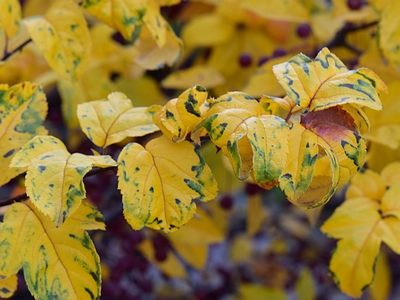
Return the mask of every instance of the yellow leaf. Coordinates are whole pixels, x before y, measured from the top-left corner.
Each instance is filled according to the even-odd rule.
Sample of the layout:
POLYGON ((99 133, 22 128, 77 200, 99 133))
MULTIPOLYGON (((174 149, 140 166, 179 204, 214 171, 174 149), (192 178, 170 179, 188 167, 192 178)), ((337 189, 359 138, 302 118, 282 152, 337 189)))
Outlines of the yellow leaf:
POLYGON ((198 208, 196 213, 192 219, 183 227, 179 230, 168 235, 169 240, 179 255, 183 257, 187 262, 196 268, 203 269, 208 257, 208 248, 210 244, 221 242, 225 239, 221 232, 207 214, 202 209, 198 208))
POLYGON ((198 85, 195 85, 184 92, 177 98, 170 100, 159 112, 155 113, 153 118, 154 122, 168 138, 175 142, 182 142, 187 136, 199 124, 202 119, 201 105, 206 101, 208 94, 207 90, 203 87, 198 85))
POLYGON ((158 45, 148 26, 142 26, 141 33, 139 39, 135 42, 134 47, 140 53, 133 59, 137 64, 146 69, 152 70, 161 68, 165 65, 171 66, 175 63, 182 53, 183 45, 182 41, 178 38, 171 27, 165 19, 160 15, 159 21, 160 25, 158 26, 165 28, 165 43, 161 46, 158 45))
POLYGON ((246 230, 247 234, 251 236, 257 234, 259 231, 261 227, 266 216, 262 205, 262 197, 260 193, 258 193, 258 194, 250 196, 247 197, 247 204, 248 202, 247 211, 247 226, 246 230))
POLYGON ((220 148, 224 154, 228 157, 235 174, 239 179, 243 180, 251 174, 254 180, 261 186, 265 188, 270 188, 277 184, 278 178, 286 162, 287 146, 286 136, 288 135, 288 130, 287 123, 282 119, 276 116, 263 114, 265 112, 262 106, 255 99, 248 95, 240 92, 233 92, 224 95, 214 100, 209 100, 210 104, 210 108, 205 115, 204 120, 201 124, 207 131, 213 143, 220 148))
POLYGON ((369 293, 372 300, 384 300, 388 299, 391 289, 392 281, 389 263, 387 256, 384 252, 380 252, 375 266, 376 270, 375 276, 373 282, 369 288, 369 293))
POLYGON ((5 298, 9 298, 14 294, 17 289, 17 274, 16 276, 15 274, 11 276, 6 278, 2 278, 0 275, 0 297, 5 298))
POLYGON ((83 183, 83 177, 93 166, 102 167, 116 166, 116 162, 109 156, 88 156, 78 153, 70 154, 66 149, 63 143, 57 138, 49 136, 36 136, 21 149, 14 157, 11 165, 15 167, 28 167, 26 178, 26 182, 27 194, 39 210, 50 217, 57 227, 67 219, 79 206, 86 193, 83 183))
POLYGON ((311 272, 308 268, 304 268, 300 274, 300 275, 296 283, 295 288, 297 293, 298 299, 305 300, 313 300, 316 298, 315 291, 315 283, 311 272))
MULTIPOLYGON (((400 221, 396 218, 385 216, 384 209, 380 207, 378 202, 366 197, 359 197, 344 202, 324 224, 321 228, 322 231, 332 237, 341 239, 338 243, 330 263, 330 269, 341 290, 354 297, 359 297, 365 287, 372 283, 374 273, 373 266, 378 255, 381 242, 383 241, 397 253, 400 253, 400 221)), ((387 196, 389 203, 393 197, 387 196)), ((395 192, 399 192, 398 188, 395 192)))
POLYGON ((383 196, 382 199, 381 207, 383 216, 387 217, 388 216, 393 216, 400 220, 400 204, 398 200, 398 196, 400 191, 400 185, 397 181, 396 184, 392 185, 386 192, 383 196))
POLYGON ((235 27, 234 23, 230 20, 222 17, 218 14, 213 13, 211 14, 204 14, 197 17, 189 21, 184 27, 182 31, 182 38, 186 47, 190 48, 193 47, 207 47, 225 43, 231 39, 235 32, 235 27))
POLYGON ((151 262, 163 271, 166 275, 183 279, 187 278, 186 273, 184 268, 178 259, 173 253, 169 252, 165 260, 160 262, 155 259, 155 253, 154 248, 150 240, 146 240, 141 243, 138 247, 142 254, 151 262))
POLYGON ((12 37, 17 33, 20 28, 21 16, 21 8, 19 0, 4 0, 0 2, 0 31, 4 31, 8 39, 12 37))
POLYGON ((399 54, 400 56, 400 31, 399 29, 400 21, 396 12, 400 10, 400 2, 396 1, 390 1, 382 12, 381 17, 379 24, 379 45, 384 54, 389 60, 391 62, 398 66, 400 65, 399 54))
POLYGON ((391 149, 390 148, 377 143, 371 143, 368 148, 367 158, 368 166, 371 170, 378 172, 382 171, 388 164, 389 164, 400 160, 400 151, 391 149))
POLYGON ((394 163, 387 164, 384 168, 381 173, 381 177, 383 181, 387 186, 391 186, 399 182, 400 182, 400 162, 392 162, 394 163))
POLYGON ((95 101, 79 104, 77 113, 80 124, 83 131, 95 145, 105 148, 112 144, 118 143, 127 137, 133 137, 142 136, 160 130, 152 121, 153 115, 158 109, 157 107, 150 108, 146 107, 133 107, 131 100, 127 98, 123 93, 115 92, 108 95, 108 99, 95 101))
POLYGON ((38 85, 27 82, 12 86, 10 88, 6 85, 0 85, 0 168, 2 173, 0 177, 0 186, 6 183, 13 178, 26 171, 26 168, 8 168, 12 159, 25 143, 26 143, 34 136, 40 134, 47 134, 47 130, 42 125, 47 113, 47 103, 45 95, 42 90, 38 85))
POLYGON ((356 174, 352 179, 349 187, 346 192, 346 199, 355 198, 365 196, 375 200, 380 201, 386 191, 385 181, 382 180, 382 177, 378 174, 370 170, 366 170, 356 174))
MULTIPOLYGON (((48 217, 42 215, 32 204, 14 203, 7 210, 3 224, 10 233, 3 242, 1 246, 8 244, 8 249, 18 249, 13 259, 17 257, 23 264, 25 280, 30 291, 36 299, 94 299, 99 297, 101 278, 99 257, 88 234, 75 225, 55 227, 48 217)), ((2 251, 5 255, 5 260, 9 259, 13 252, 2 251)))
POLYGON ((88 28, 83 14, 79 6, 71 1, 56 1, 48 10, 44 16, 28 18, 24 20, 33 41, 40 50, 53 70, 63 78, 72 81, 77 80, 83 73, 89 61, 91 53, 91 40, 88 28))
POLYGON ((148 3, 146 7, 146 12, 143 18, 144 25, 146 25, 158 47, 160 48, 164 46, 166 42, 166 27, 163 22, 159 21, 164 19, 160 12, 160 8, 157 3, 151 0, 148 0, 148 3))
POLYGON ((252 12, 265 18, 282 20, 289 21, 303 22, 307 21, 309 17, 306 9, 301 2, 294 0, 283 1, 277 0, 268 1, 248 0, 244 0, 242 3, 242 7, 252 12))
POLYGON ((288 299, 284 292, 280 290, 276 289, 273 289, 265 286, 252 284, 241 284, 239 287, 239 296, 235 299, 240 300, 263 300, 267 299, 282 300, 286 300, 288 299))
POLYGON ((82 201, 81 204, 75 212, 65 221, 64 226, 68 226, 69 225, 73 226, 77 226, 85 230, 105 230, 104 218, 100 211, 99 212, 96 208, 85 201, 82 201))
POLYGON ((287 62, 274 66, 273 70, 279 82, 285 90, 288 96, 303 108, 309 107, 311 112, 325 109, 329 107, 351 103, 369 107, 379 111, 382 107, 379 97, 378 92, 383 91, 387 92, 387 87, 379 77, 369 69, 363 68, 356 70, 349 71, 343 63, 325 47, 318 54, 314 62, 302 53, 295 56, 287 62))
POLYGON ((280 96, 284 94, 284 90, 277 80, 272 70, 272 67, 277 64, 281 63, 285 61, 290 58, 287 56, 282 56, 284 57, 273 58, 269 60, 258 68, 255 71, 249 78, 247 83, 242 90, 242 91, 251 95, 254 97, 259 97, 265 94, 273 96, 280 96))
POLYGON ((253 253, 253 247, 251 239, 253 239, 252 238, 245 234, 240 234, 242 235, 236 235, 232 242, 232 243, 229 249, 230 254, 230 258, 234 263, 238 264, 246 261, 250 261, 251 258, 253 253))
POLYGON ((205 65, 196 65, 185 70, 180 70, 170 73, 160 84, 165 88, 184 89, 188 86, 201 85, 208 89, 211 89, 219 85, 224 84, 225 80, 221 73, 212 67, 205 65))
POLYGON ((91 14, 108 25, 118 30, 126 40, 130 41, 133 38, 136 28, 142 24, 143 17, 146 13, 146 0, 103 0, 97 1, 83 0, 83 7, 91 14))
POLYGON ((136 143, 127 144, 120 154, 118 160, 119 164, 118 171, 119 182, 118 187, 123 195, 124 215, 130 225, 137 231, 145 226, 167 232, 175 231, 190 220, 195 212, 196 206, 194 200, 205 201, 213 199, 217 196, 217 184, 209 168, 190 143, 185 141, 178 144, 172 142, 165 136, 151 140, 146 146, 146 149, 136 143))

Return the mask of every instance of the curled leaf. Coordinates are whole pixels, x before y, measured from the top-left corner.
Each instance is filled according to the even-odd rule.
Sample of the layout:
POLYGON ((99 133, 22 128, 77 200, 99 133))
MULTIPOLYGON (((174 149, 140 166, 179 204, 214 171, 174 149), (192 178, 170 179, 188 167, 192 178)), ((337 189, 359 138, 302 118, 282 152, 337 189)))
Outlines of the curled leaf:
POLYGON ((154 113, 158 110, 157 106, 149 108, 147 107, 133 107, 131 100, 127 98, 123 93, 115 92, 108 95, 108 99, 88 102, 78 105, 77 113, 80 124, 83 131, 94 144, 103 148, 121 141, 127 137, 137 137, 152 133, 160 129, 152 121, 154 113))
POLYGON ((137 231, 145 226, 167 232, 175 231, 190 220, 195 212, 196 206, 195 200, 202 201, 207 201, 217 197, 217 185, 214 177, 202 158, 195 150, 193 145, 186 141, 177 144, 170 141, 166 136, 151 140, 144 148, 136 143, 131 143, 125 146, 118 159, 119 166, 118 171, 119 182, 118 186, 123 197, 124 215, 128 222, 137 231))
POLYGON ((11 163, 12 167, 28 167, 26 178, 26 182, 27 194, 38 209, 46 215, 55 223, 57 227, 67 219, 79 206, 86 193, 83 182, 83 178, 87 172, 91 170, 93 166, 104 167, 115 166, 116 162, 110 156, 88 156, 78 153, 70 154, 66 149, 63 143, 57 138, 49 136, 36 136, 21 149, 14 157, 11 163))

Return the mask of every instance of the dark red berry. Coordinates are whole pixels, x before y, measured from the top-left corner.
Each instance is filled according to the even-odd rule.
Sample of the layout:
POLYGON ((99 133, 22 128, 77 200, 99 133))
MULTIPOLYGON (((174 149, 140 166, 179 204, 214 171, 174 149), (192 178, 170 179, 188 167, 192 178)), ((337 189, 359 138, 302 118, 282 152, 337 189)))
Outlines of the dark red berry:
POLYGON ((296 31, 297 35, 301 38, 306 38, 310 36, 312 31, 311 32, 311 28, 308 23, 301 23, 303 24, 299 24, 296 31))
POLYGON ((364 2, 363 0, 347 0, 347 4, 348 8, 350 8, 352 10, 358 10, 363 6, 364 2))
POLYGON ((244 67, 245 68, 249 67, 252 63, 252 57, 247 53, 242 53, 239 58, 239 62, 240 66, 244 67))
POLYGON ((221 207, 225 210, 230 210, 232 208, 234 201, 233 197, 230 195, 224 195, 221 199, 219 203, 221 207))
POLYGON ((281 48, 277 48, 273 53, 273 57, 275 58, 283 56, 287 54, 286 50, 281 48))
POLYGON ((158 262, 162 262, 166 260, 168 253, 168 249, 166 248, 157 248, 155 252, 154 257, 158 262))
POLYGON ((255 195, 260 193, 264 191, 265 190, 256 184, 248 183, 247 182, 245 189, 247 195, 255 195))
POLYGON ((264 56, 260 57, 260 58, 258 62, 258 66, 260 66, 267 62, 269 59, 269 57, 267 56, 264 56))

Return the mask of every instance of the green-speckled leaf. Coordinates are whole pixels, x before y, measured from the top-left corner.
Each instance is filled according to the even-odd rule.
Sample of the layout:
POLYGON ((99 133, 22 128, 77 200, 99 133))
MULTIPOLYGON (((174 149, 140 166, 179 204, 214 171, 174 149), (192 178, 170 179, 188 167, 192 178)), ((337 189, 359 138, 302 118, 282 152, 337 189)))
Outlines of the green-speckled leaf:
POLYGON ((4 278, 0 276, 0 297, 5 298, 9 298, 14 294, 17 289, 18 279, 16 274, 12 275, 10 277, 4 278))
POLYGON ((128 222, 137 231, 145 226, 167 232, 175 231, 189 221, 195 212, 196 207, 195 200, 206 201, 216 198, 218 190, 215 179, 209 168, 190 142, 184 141, 180 143, 174 143, 165 136, 151 140, 144 149, 140 144, 132 143, 125 146, 118 159, 119 164, 118 171, 118 186, 123 197, 124 215, 128 222))
POLYGON ((26 184, 27 194, 37 208, 51 219, 58 226, 66 220, 79 206, 86 193, 83 182, 83 177, 93 166, 102 167, 116 166, 116 162, 109 156, 88 156, 78 153, 70 154, 66 149, 63 143, 57 138, 49 136, 36 136, 21 149, 14 157, 10 166, 21 167, 28 167, 26 178, 26 184))
POLYGON ((19 0, 2 0, 0 3, 0 31, 4 31, 8 39, 16 34, 20 28, 21 14, 21 8, 19 0))
POLYGON ((44 16, 37 16, 26 19, 24 21, 33 41, 42 53, 53 70, 63 78, 71 81, 76 80, 81 76, 85 70, 91 56, 91 47, 92 45, 88 27, 85 18, 81 9, 77 4, 72 1, 57 1, 49 8, 44 16))
POLYGON ((13 178, 26 171, 26 167, 14 168, 8 168, 11 161, 14 156, 21 148, 21 147, 37 134, 43 135, 47 134, 47 130, 42 125, 47 113, 47 104, 46 97, 42 90, 38 85, 27 82, 23 82, 9 88, 7 85, 0 85, 0 168, 1 172, 0 181, 0 186, 6 183, 13 178))
MULTIPOLYGON (((79 223, 64 224, 57 228, 50 219, 39 212, 33 204, 15 203, 10 206, 5 215, 3 226, 8 233, 6 237, 2 236, 0 244, 2 256, 2 260, 10 262, 15 259, 19 262, 19 267, 23 266, 25 280, 30 291, 36 299, 98 299, 100 292, 101 278, 99 257, 89 236, 83 229, 79 228, 79 223)), ((7 264, 4 270, 8 269, 7 264)))
POLYGON ((125 94, 117 92, 109 94, 107 100, 100 100, 83 103, 78 105, 77 115, 82 129, 88 138, 96 145, 104 148, 109 145, 117 143, 128 137, 134 137, 143 136, 160 130, 153 122, 153 116, 156 111, 160 109, 158 105, 150 108, 146 107, 133 107, 131 100, 127 98, 125 94))
POLYGON ((118 30, 126 40, 130 41, 134 37, 135 29, 142 24, 142 19, 146 12, 146 0, 99 0, 99 1, 83 0, 83 7, 91 14, 108 25, 118 30))
POLYGON ((369 69, 363 68, 356 70, 348 70, 340 60, 326 48, 323 48, 316 57, 314 62, 308 57, 303 54, 296 55, 287 62, 275 65, 273 69, 276 77, 290 98, 303 108, 309 107, 311 111, 316 111, 325 109, 334 106, 349 103, 353 103, 362 106, 366 106, 376 110, 382 109, 382 105, 377 92, 387 91, 387 88, 383 81, 373 72, 369 69))
POLYGON ((85 201, 82 201, 81 204, 75 212, 65 221, 64 226, 78 226, 85 230, 105 230, 104 218, 100 211, 96 208, 85 201))

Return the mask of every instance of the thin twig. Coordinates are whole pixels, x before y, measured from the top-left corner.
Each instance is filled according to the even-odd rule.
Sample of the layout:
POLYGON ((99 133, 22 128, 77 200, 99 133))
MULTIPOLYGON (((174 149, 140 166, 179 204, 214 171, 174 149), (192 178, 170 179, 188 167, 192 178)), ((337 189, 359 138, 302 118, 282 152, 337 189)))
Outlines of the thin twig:
MULTIPOLYGON (((16 202, 20 202, 29 198, 26 193, 24 193, 11 198, 7 199, 0 200, 0 207, 6 206, 16 202)), ((118 168, 113 166, 112 167, 102 168, 94 168, 88 172, 85 176, 86 177, 94 176, 95 175, 108 172, 110 171, 114 171, 118 168)))
POLYGON ((17 47, 17 48, 10 52, 5 52, 4 56, 2 57, 0 61, 5 61, 11 56, 15 53, 19 51, 33 40, 31 39, 29 39, 23 43, 17 47))

